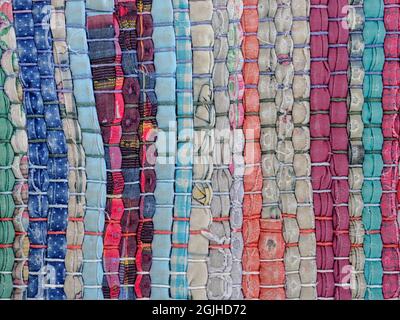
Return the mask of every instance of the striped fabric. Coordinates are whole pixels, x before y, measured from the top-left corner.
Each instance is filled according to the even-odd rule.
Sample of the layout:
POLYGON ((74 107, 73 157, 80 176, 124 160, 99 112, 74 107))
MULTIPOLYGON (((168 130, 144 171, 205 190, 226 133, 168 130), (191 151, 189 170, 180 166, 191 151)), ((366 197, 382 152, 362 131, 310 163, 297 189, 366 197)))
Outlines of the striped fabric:
POLYGON ((105 299, 118 299, 120 292, 120 281, 118 272, 119 266, 119 247, 121 239, 121 219, 124 212, 123 194, 124 186, 124 180, 121 168, 122 159, 120 145, 122 127, 121 123, 124 112, 124 101, 122 96, 123 74, 121 64, 121 50, 118 40, 119 26, 113 16, 114 8, 114 2, 110 0, 101 2, 90 1, 86 2, 89 56, 91 65, 97 114, 99 120, 104 146, 107 175, 107 198, 105 214, 105 227, 103 241, 104 248, 103 257, 104 278, 103 283, 103 294, 105 299))
POLYGON ((187 274, 188 260, 189 224, 191 209, 192 182, 193 166, 193 121, 194 111, 193 107, 192 62, 192 51, 190 33, 189 8, 188 0, 173 0, 174 24, 176 47, 176 96, 177 140, 175 182, 175 194, 172 231, 172 246, 170 258, 170 298, 179 300, 188 299, 189 295, 187 274))
POLYGON ((154 167, 157 161, 156 144, 155 146, 157 123, 157 99, 155 91, 155 85, 154 44, 152 39, 153 29, 153 19, 151 14, 152 8, 152 0, 137 0, 138 13, 137 30, 137 53, 139 74, 140 92, 139 102, 140 120, 140 155, 141 159, 140 186, 140 212, 138 229, 137 234, 137 241, 138 245, 136 255, 136 259, 137 275, 135 284, 136 298, 141 299, 150 298, 151 290, 151 282, 150 271, 153 253, 151 245, 153 238, 154 228, 152 219, 155 213, 156 207, 155 195, 154 195, 156 184, 156 172, 154 167))
POLYGON ((136 268, 135 257, 137 244, 136 241, 139 213, 140 188, 139 183, 139 142, 138 138, 139 122, 140 117, 138 108, 139 90, 139 81, 137 76, 136 35, 137 9, 135 1, 129 0, 121 0, 115 1, 115 11, 114 15, 118 22, 118 30, 119 28, 118 40, 122 55, 121 62, 124 78, 121 87, 124 106, 124 110, 121 121, 121 136, 119 146, 121 154, 121 167, 124 183, 122 198, 124 209, 120 222, 121 224, 121 238, 119 248, 119 267, 118 271, 119 275, 120 287, 119 299, 130 300, 135 298, 135 290, 136 268))

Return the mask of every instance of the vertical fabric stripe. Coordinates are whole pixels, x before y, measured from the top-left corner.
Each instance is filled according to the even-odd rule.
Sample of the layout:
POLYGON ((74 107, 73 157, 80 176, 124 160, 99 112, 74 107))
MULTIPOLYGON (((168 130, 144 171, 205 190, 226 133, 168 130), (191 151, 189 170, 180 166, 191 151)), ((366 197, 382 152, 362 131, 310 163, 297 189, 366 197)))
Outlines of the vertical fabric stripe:
POLYGON ((189 255, 188 270, 189 295, 191 299, 198 300, 207 299, 206 285, 208 276, 207 261, 210 237, 209 228, 212 221, 211 208, 213 193, 211 182, 213 170, 213 160, 212 155, 214 143, 215 113, 212 74, 214 63, 213 47, 214 43, 214 32, 212 26, 213 5, 211 0, 189 0, 190 11, 193 65, 193 99, 195 108, 194 113, 194 156, 193 175, 192 208, 190 219, 190 234, 188 250, 189 255))
POLYGON ((242 234, 243 212, 243 204, 244 190, 243 186, 244 164, 243 150, 244 148, 244 135, 242 130, 244 117, 243 99, 244 91, 244 82, 242 73, 243 63, 243 55, 241 49, 241 45, 243 38, 243 32, 240 21, 243 13, 243 0, 228 0, 227 7, 229 19, 228 36, 228 41, 229 49, 227 59, 227 65, 229 72, 228 90, 230 102, 229 116, 231 131, 232 155, 230 169, 233 179, 230 191, 231 208, 229 212, 230 216, 232 264, 231 274, 232 280, 232 289, 231 300, 243 299, 242 286, 242 270, 243 238, 242 234))
POLYGON ((188 299, 189 295, 187 274, 188 260, 189 222, 191 211, 192 182, 193 166, 193 122, 194 112, 193 108, 192 59, 192 50, 190 34, 189 7, 188 0, 173 0, 174 19, 174 23, 176 46, 176 111, 178 131, 176 157, 175 186, 175 196, 173 216, 172 235, 172 244, 170 265, 171 269, 170 284, 170 294, 172 299, 177 299, 181 300, 188 299))
MULTIPOLYGON (((267 279, 261 279, 261 272, 267 276, 268 271, 261 271, 261 255, 266 259, 267 252, 268 248, 265 246, 268 236, 266 232, 268 228, 268 220, 262 220, 261 216, 262 206, 262 181, 260 135, 261 134, 259 113, 260 109, 260 100, 258 88, 259 82, 259 50, 258 29, 259 23, 258 0, 243 0, 244 10, 241 21, 244 38, 242 45, 242 50, 244 59, 243 74, 245 86, 243 102, 245 115, 243 126, 243 130, 245 139, 244 154, 245 167, 244 178, 243 223, 243 234, 244 248, 242 260, 243 266, 243 294, 246 299, 263 299, 267 297, 264 295, 268 290, 265 286, 262 290, 261 285, 268 285, 267 279)), ((263 267, 267 267, 264 262, 263 267)))
POLYGON ((350 261, 351 266, 349 270, 345 270, 350 277, 350 281, 352 293, 352 299, 363 299, 365 293, 366 285, 364 277, 364 269, 365 257, 363 248, 364 236, 364 227, 362 221, 363 200, 361 192, 364 177, 362 165, 364 160, 364 149, 362 138, 364 128, 362 120, 362 111, 364 99, 363 91, 364 72, 364 68, 362 60, 364 51, 364 41, 362 32, 364 28, 363 9, 363 0, 353 0, 349 9, 349 27, 350 39, 349 46, 350 50, 349 81, 348 117, 349 139, 350 143, 349 150, 349 176, 348 178, 350 191, 349 204, 350 226, 349 231, 351 244, 350 261))
POLYGON ((12 140, 15 140, 17 133, 12 122, 12 103, 16 103, 13 96, 13 90, 16 90, 16 83, 11 81, 11 77, 15 75, 11 59, 13 58, 13 39, 8 40, 6 35, 11 35, 13 18, 11 3, 5 2, 0 7, 0 19, 2 23, 2 29, 0 35, 3 45, 1 52, 0 79, 0 96, 1 100, 0 107, 0 209, 0 228, 1 232, 0 237, 0 299, 10 299, 13 292, 13 278, 12 274, 14 261, 16 257, 13 248, 13 244, 15 240, 16 231, 13 224, 13 219, 14 209, 16 204, 13 197, 13 189, 16 182, 16 176, 12 169, 14 159, 17 155, 12 144, 12 140), (6 65, 11 62, 10 66, 6 65))
MULTIPOLYGON (((38 63, 38 50, 34 36, 34 20, 32 12, 33 6, 32 1, 28 0, 22 1, 13 1, 14 22, 17 40, 18 54, 21 70, 21 79, 23 84, 24 96, 24 103, 27 119, 29 170, 29 222, 28 233, 30 241, 29 262, 29 273, 27 293, 27 299, 37 299, 41 300, 45 299, 44 285, 45 265, 45 260, 47 245, 47 226, 48 208, 49 202, 47 194, 49 186, 49 176, 48 171, 49 151, 46 143, 47 135, 47 125, 45 119, 46 112, 41 94, 40 73, 38 63)), ((42 28, 37 26, 38 31, 42 28)))
MULTIPOLYGON (((26 115, 23 103, 22 84, 20 78, 20 66, 19 66, 15 28, 10 24, 8 32, 4 34, 7 48, 3 53, 2 60, 2 67, 7 77, 4 86, 5 93, 10 101, 9 112, 9 117, 14 127, 14 134, 11 140, 11 144, 14 151, 14 157, 12 165, 12 169, 15 177, 15 183, 12 195, 15 203, 13 218, 13 222, 15 230, 15 235, 13 247, 15 256, 13 270, 13 290, 12 299, 17 300, 27 299, 28 265, 29 246, 28 229, 29 222, 28 205, 28 159, 27 155, 28 149, 28 142, 26 122, 26 115)), ((12 9, 12 0, 3 3, 1 10, 7 15, 10 22, 14 21, 12 9)))
MULTIPOLYGON (((291 9, 286 2, 279 6, 277 2, 272 2, 269 6, 263 1, 258 2, 258 29, 257 33, 259 42, 258 64, 259 70, 258 88, 259 92, 261 134, 260 143, 262 151, 262 171, 263 177, 262 194, 263 206, 261 215, 259 248, 260 254, 260 300, 285 299, 285 275, 284 262, 285 246, 282 234, 283 221, 286 226, 295 222, 295 211, 293 205, 297 202, 294 197, 293 146, 291 139, 293 125, 292 117, 289 113, 293 106, 293 95, 292 91, 293 67, 291 54, 293 43, 290 32, 292 17, 291 9)), ((290 245, 288 255, 295 250, 294 244, 290 245)), ((289 269, 294 267, 288 265, 289 269)), ((288 241, 292 242, 289 236, 288 241)))
POLYGON ((212 178, 213 198, 211 204, 211 212, 213 220, 210 226, 210 232, 211 240, 209 244, 208 267, 207 295, 209 300, 223 300, 230 299, 232 292, 232 280, 230 273, 232 266, 232 260, 230 234, 229 212, 230 206, 230 196, 229 192, 232 184, 232 179, 229 167, 231 160, 229 112, 229 99, 228 88, 229 72, 227 68, 228 40, 227 36, 229 23, 227 7, 227 0, 213 0, 213 4, 214 10, 212 20, 212 24, 214 32, 214 68, 212 76, 214 101, 216 112, 215 135, 215 141, 213 153, 213 160, 214 168, 212 178))
POLYGON ((157 124, 156 118, 157 112, 157 99, 155 89, 154 43, 152 37, 154 27, 151 13, 152 9, 152 0, 137 0, 138 16, 137 31, 138 39, 138 46, 137 53, 139 69, 140 95, 139 103, 140 117, 140 148, 141 160, 140 185, 141 189, 140 202, 140 212, 137 236, 138 247, 136 255, 137 276, 135 284, 136 295, 138 299, 149 298, 151 293, 151 280, 150 271, 153 253, 151 246, 153 238, 154 228, 152 219, 155 213, 156 207, 154 192, 156 185, 156 172, 154 167, 157 161, 155 140, 156 142, 157 124))
POLYGON ((399 177, 398 173, 399 165, 399 100, 398 102, 400 69, 399 62, 399 30, 400 2, 396 0, 384 0, 384 23, 386 31, 386 35, 384 43, 385 62, 383 68, 382 80, 383 84, 382 101, 383 116, 382 121, 382 133, 383 137, 382 156, 384 164, 381 179, 382 188, 381 207, 382 217, 381 230, 382 244, 383 242, 382 257, 383 276, 382 283, 382 291, 384 299, 398 299, 400 294, 399 271, 400 273, 399 231, 397 211, 398 210, 397 187, 399 177))
POLYGON ((82 299, 83 295, 82 260, 83 255, 82 250, 82 246, 84 234, 84 225, 83 225, 86 201, 85 196, 86 186, 85 156, 82 144, 82 138, 75 101, 73 94, 73 86, 68 49, 66 39, 65 0, 52 0, 52 4, 50 22, 51 31, 53 36, 53 53, 55 65, 55 77, 61 116, 64 131, 68 146, 68 158, 69 162, 68 175, 69 196, 68 201, 68 221, 66 233, 66 256, 65 260, 66 270, 66 276, 64 286, 66 298, 71 300, 82 299))
MULTIPOLYGON (((349 64, 348 44, 349 38, 349 31, 346 23, 348 2, 347 0, 329 0, 328 6, 329 34, 328 38, 329 44, 328 60, 330 71, 329 85, 330 101, 330 146, 332 154, 330 160, 331 180, 332 180, 330 188, 333 203, 332 214, 328 212, 327 217, 333 221, 329 220, 325 223, 332 224, 333 239, 332 243, 334 259, 333 264, 333 270, 335 291, 334 296, 336 300, 347 300, 351 298, 350 281, 348 274, 350 248, 349 227, 349 210, 348 206, 349 196, 349 186, 348 182, 349 166, 348 152, 349 144, 347 125, 348 68, 349 64)), ((321 257, 329 263, 331 258, 329 241, 331 237, 330 232, 327 232, 326 245, 326 251, 321 257)), ((323 293, 321 297, 326 297, 323 293)))
POLYGON ((138 136, 140 115, 138 107, 139 95, 139 81, 137 75, 137 57, 136 53, 137 37, 136 31, 137 13, 136 0, 115 0, 115 16, 118 22, 119 28, 118 40, 121 50, 122 59, 121 60, 122 69, 124 76, 122 87, 122 93, 124 104, 124 111, 121 122, 122 131, 119 146, 121 153, 121 168, 124 181, 124 189, 122 195, 124 210, 121 220, 121 239, 119 247, 120 254, 119 265, 119 270, 120 290, 119 299, 126 300, 131 300, 135 298, 134 286, 136 277, 136 268, 135 257, 137 246, 136 240, 139 215, 140 185, 139 176, 139 141, 138 136))
POLYGON ((156 145, 157 149, 157 161, 155 167, 157 178, 157 183, 155 191, 156 209, 153 219, 154 225, 154 236, 152 244, 153 260, 150 273, 152 281, 151 299, 170 299, 170 258, 172 242, 171 238, 174 202, 174 190, 176 147, 176 132, 177 128, 176 115, 176 81, 175 77, 176 67, 175 33, 173 23, 173 11, 172 0, 153 0, 152 13, 154 28, 152 37, 154 45, 155 82, 155 91, 157 98, 157 115, 158 133, 156 145))
POLYGON ((83 298, 88 300, 93 299, 100 300, 104 298, 101 288, 103 273, 102 261, 103 247, 104 214, 106 198, 106 169, 104 157, 104 151, 96 108, 88 50, 86 30, 85 0, 67 0, 65 10, 67 33, 67 43, 70 56, 70 65, 73 82, 73 92, 78 114, 78 121, 81 128, 82 138, 82 144, 85 154, 85 169, 87 177, 86 186, 86 210, 84 220, 84 229, 85 235, 83 241, 83 265, 82 274, 84 287, 83 298))
POLYGON ((382 251, 382 241, 380 231, 382 218, 380 205, 382 193, 381 177, 383 166, 382 151, 383 137, 381 128, 383 111, 382 108, 382 92, 383 88, 382 75, 382 71, 384 63, 384 50, 383 46, 386 32, 383 20, 384 14, 384 3, 380 0, 376 1, 366 0, 364 2, 365 25, 364 32, 365 49, 363 59, 365 74, 363 90, 364 92, 364 103, 362 112, 364 125, 363 139, 363 143, 365 150, 365 154, 363 166, 364 182, 362 192, 364 202, 363 217, 363 222, 366 232, 364 240, 365 264, 365 268, 364 273, 367 285, 365 295, 365 299, 369 300, 382 299, 382 281, 383 273, 381 257, 382 251))

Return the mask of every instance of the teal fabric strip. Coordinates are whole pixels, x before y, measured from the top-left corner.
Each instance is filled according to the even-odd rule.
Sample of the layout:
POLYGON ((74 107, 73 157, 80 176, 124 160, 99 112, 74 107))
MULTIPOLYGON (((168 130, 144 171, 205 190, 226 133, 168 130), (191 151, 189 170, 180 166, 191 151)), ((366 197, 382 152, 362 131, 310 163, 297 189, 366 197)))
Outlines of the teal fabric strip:
POLYGON ((349 174, 348 178, 350 191, 349 206, 349 212, 351 221, 349 231, 352 248, 351 246, 350 261, 352 270, 351 281, 352 298, 357 300, 364 299, 366 286, 364 275, 364 270, 365 256, 363 247, 364 237, 364 227, 361 219, 363 210, 363 200, 361 190, 363 183, 363 171, 362 166, 364 159, 364 148, 362 142, 363 129, 362 112, 364 97, 363 92, 364 72, 364 68, 362 60, 364 52, 364 42, 363 35, 364 23, 363 0, 352 0, 351 5, 349 25, 350 29, 350 50, 349 83, 350 97, 348 105, 348 120, 350 140, 349 161, 349 174))
POLYGON ((380 201, 382 193, 382 188, 380 178, 383 169, 382 150, 383 138, 381 126, 383 113, 381 100, 383 88, 382 77, 382 73, 385 55, 383 46, 385 35, 385 29, 383 20, 384 12, 384 7, 383 0, 364 0, 365 27, 363 33, 365 44, 365 49, 363 57, 363 63, 365 71, 364 85, 363 89, 364 93, 364 101, 362 116, 364 125, 363 140, 363 144, 365 151, 365 156, 363 165, 364 181, 362 192, 364 202, 363 217, 362 217, 366 233, 364 238, 365 266, 365 278, 367 285, 365 299, 372 300, 383 299, 382 290, 382 282, 383 272, 381 259, 382 243, 380 232, 381 220, 381 216, 380 201))

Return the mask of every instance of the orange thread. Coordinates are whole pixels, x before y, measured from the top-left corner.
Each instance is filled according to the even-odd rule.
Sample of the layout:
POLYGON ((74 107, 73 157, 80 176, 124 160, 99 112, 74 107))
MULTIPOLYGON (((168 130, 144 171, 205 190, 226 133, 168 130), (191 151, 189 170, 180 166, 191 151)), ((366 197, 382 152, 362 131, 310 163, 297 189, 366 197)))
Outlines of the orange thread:
POLYGON ((329 246, 333 246, 333 242, 317 242, 317 245, 320 246, 325 246, 325 247, 329 246))

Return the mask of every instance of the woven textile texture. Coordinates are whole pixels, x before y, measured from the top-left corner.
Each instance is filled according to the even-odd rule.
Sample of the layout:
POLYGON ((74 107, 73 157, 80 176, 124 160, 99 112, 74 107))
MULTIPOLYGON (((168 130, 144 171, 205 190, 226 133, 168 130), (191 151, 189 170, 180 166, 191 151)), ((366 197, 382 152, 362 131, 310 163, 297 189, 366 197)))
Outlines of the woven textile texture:
POLYGON ((187 274, 188 262, 189 225, 190 221, 193 166, 193 118, 194 114, 192 72, 192 49, 190 33, 189 6, 188 0, 173 0, 174 25, 176 46, 176 113, 178 133, 177 134, 176 166, 174 188, 175 197, 174 202, 171 244, 170 267, 171 272, 170 277, 170 298, 175 299, 188 299, 189 295, 187 274))
MULTIPOLYGON (((18 193, 13 193, 14 186, 16 183, 17 174, 22 175, 18 163, 14 163, 14 159, 18 162, 18 145, 14 144, 17 137, 18 131, 14 130, 14 124, 18 124, 12 117, 12 111, 19 106, 12 106, 13 103, 19 103, 16 82, 11 79, 18 70, 18 65, 13 63, 13 59, 15 59, 15 37, 12 25, 13 20, 11 3, 7 2, 2 5, 0 16, 2 24, 0 31, 0 38, 3 44, 1 48, 2 52, 1 59, 0 83, 1 87, 0 93, 1 99, 0 112, 0 202, 3 210, 0 211, 0 223, 2 231, 0 237, 0 298, 9 300, 13 292, 13 279, 12 275, 14 260, 18 252, 14 252, 13 245, 17 230, 15 228, 13 223, 14 209, 16 205, 16 197, 18 193), (16 165, 16 171, 13 171, 13 165, 16 165)), ((23 275, 19 273, 20 280, 23 275)))
POLYGON ((106 196, 106 169, 104 157, 104 151, 96 108, 88 48, 86 26, 86 14, 85 1, 68 0, 65 9, 67 32, 67 43, 70 56, 70 64, 73 82, 73 92, 78 114, 78 121, 80 125, 82 134, 82 144, 85 155, 85 169, 87 178, 85 195, 86 203, 84 220, 83 261, 82 273, 84 288, 83 299, 103 299, 103 294, 101 288, 103 277, 103 268, 102 264, 104 219, 106 196))
POLYGON ((119 146, 121 137, 121 122, 124 111, 124 102, 121 92, 123 81, 123 74, 121 66, 121 51, 118 40, 119 26, 113 16, 114 8, 114 2, 110 0, 99 2, 86 2, 88 43, 97 113, 103 140, 107 173, 107 198, 106 202, 103 259, 104 276, 103 285, 103 294, 105 299, 118 299, 120 292, 120 286, 118 273, 119 265, 119 246, 121 239, 121 219, 124 212, 124 205, 122 199, 124 187, 124 181, 121 169, 121 151, 119 146), (109 109, 109 104, 115 107, 109 109))
MULTIPOLYGON (((28 212, 28 160, 27 156, 28 148, 28 141, 26 125, 26 114, 22 104, 23 100, 22 84, 19 77, 20 69, 18 62, 16 36, 14 27, 11 23, 13 20, 12 5, 11 1, 7 1, 2 4, 1 11, 4 15, 3 25, 1 37, 2 41, 2 49, 1 66, 6 77, 3 81, 4 93, 2 93, 2 104, 1 113, 3 118, 6 118, 6 112, 8 112, 8 118, 11 122, 14 128, 14 133, 10 140, 14 156, 12 163, 12 168, 15 178, 15 182, 12 192, 14 204, 13 220, 2 213, 0 217, 6 221, 13 221, 15 234, 13 247, 14 253, 14 264, 12 268, 12 274, 10 273, 11 269, 3 270, 1 276, 4 277, 1 282, 4 289, 3 297, 18 300, 26 299, 27 295, 28 265, 29 246, 28 231, 28 225, 29 221, 28 212), (6 290, 12 290, 12 297, 6 290), (9 280, 11 275, 12 281, 12 289, 9 280)), ((5 213, 12 208, 7 203, 5 213)), ((10 169, 4 162, 3 164, 4 170, 10 169)), ((7 266, 11 261, 1 265, 7 266)), ((7 139, 5 139, 5 145, 7 148, 7 139)), ((10 161, 5 158, 6 163, 10 161)), ((3 120, 5 125, 8 122, 3 120)))
POLYGON ((136 272, 135 256, 137 245, 136 239, 139 216, 139 203, 140 197, 139 174, 139 139, 138 135, 139 125, 139 112, 138 108, 139 90, 139 84, 137 66, 137 55, 136 51, 137 39, 136 31, 137 13, 137 8, 134 1, 115 1, 114 22, 114 26, 119 29, 118 37, 118 41, 121 51, 121 64, 123 75, 123 81, 117 90, 122 90, 122 101, 124 105, 124 111, 121 117, 121 137, 119 143, 119 148, 121 155, 121 170, 124 182, 123 191, 121 195, 123 207, 123 213, 120 220, 121 230, 121 238, 119 246, 119 266, 118 270, 120 287, 119 300, 129 300, 134 299, 135 295, 134 284, 135 286, 136 272))
POLYGON ((240 22, 243 12, 243 0, 228 0, 227 7, 229 20, 228 35, 228 43, 229 47, 227 59, 227 65, 229 73, 228 90, 230 102, 229 116, 231 133, 231 158, 230 169, 232 178, 232 182, 230 190, 230 230, 231 228, 230 237, 232 260, 231 279, 232 277, 232 290, 231 299, 236 300, 243 298, 242 287, 242 257, 244 244, 243 243, 242 229, 243 219, 243 206, 244 190, 243 186, 244 164, 244 159, 243 155, 244 143, 243 125, 244 117, 243 101, 244 89, 244 81, 242 73, 243 65, 243 56, 241 46, 243 39, 243 30, 240 22))
POLYGON ((384 22, 386 33, 384 44, 385 61, 382 72, 382 82, 383 86, 382 99, 382 109, 383 113, 382 122, 382 130, 383 140, 382 151, 383 167, 381 179, 382 189, 381 205, 382 215, 381 234, 383 247, 382 250, 382 266, 383 270, 382 289, 383 299, 398 299, 400 294, 399 281, 400 264, 399 263, 399 229, 397 217, 397 213, 398 203, 397 194, 399 162, 399 105, 397 97, 399 90, 399 70, 400 72, 398 47, 400 38, 399 35, 400 1, 386 1, 384 3, 384 22))
POLYGON ((399 92, 400 88, 400 0, 0 0, 0 300, 398 300, 400 296, 399 170, 400 150, 399 92))
POLYGON ((258 60, 259 52, 259 42, 257 36, 259 15, 258 14, 257 0, 248 0, 243 1, 244 9, 241 21, 244 38, 242 44, 242 50, 244 61, 243 69, 244 89, 243 103, 244 113, 243 131, 244 135, 244 162, 245 168, 243 180, 244 187, 243 210, 243 237, 244 247, 242 259, 243 267, 243 271, 242 288, 244 297, 248 299, 257 299, 260 295, 260 254, 258 244, 260 237, 260 223, 262 204, 262 198, 261 194, 262 184, 262 177, 260 165, 261 156, 260 141, 259 96, 258 88, 259 72, 258 60))
POLYGON ((151 299, 169 299, 170 271, 171 237, 174 203, 174 190, 176 147, 176 112, 175 108, 176 102, 175 92, 176 88, 176 61, 175 32, 173 24, 173 7, 171 1, 159 0, 153 0, 152 13, 154 29, 153 33, 155 74, 155 93, 157 97, 157 115, 158 133, 156 145, 157 149, 157 160, 155 166, 157 181, 155 192, 156 210, 153 218, 154 226, 154 236, 152 244, 153 252, 151 271, 152 284, 151 299))
POLYGON ((362 192, 364 203, 363 217, 362 217, 365 230, 364 244, 365 260, 365 268, 364 273, 366 281, 366 286, 365 299, 379 299, 383 298, 382 291, 382 283, 383 271, 381 258, 382 250, 382 242, 380 231, 382 218, 380 205, 382 193, 381 176, 383 167, 382 150, 383 138, 381 126, 382 122, 382 93, 383 89, 382 74, 384 62, 384 50, 383 46, 386 32, 383 20, 384 12, 384 8, 383 1, 364 1, 365 26, 363 31, 364 36, 365 48, 363 57, 363 61, 365 72, 363 87, 364 94, 363 117, 364 128, 363 135, 363 144, 365 151, 363 167, 364 181, 362 192))
POLYGON ((362 138, 364 128, 362 117, 362 112, 364 97, 362 89, 363 81, 365 76, 364 67, 362 61, 364 50, 364 39, 362 31, 364 27, 364 14, 362 6, 363 2, 357 0, 352 2, 349 17, 349 31, 350 37, 349 46, 350 50, 349 63, 349 89, 348 110, 348 122, 350 146, 349 147, 349 174, 348 178, 349 186, 349 209, 350 221, 349 232, 351 244, 350 261, 352 271, 350 281, 353 285, 352 289, 352 299, 362 299, 365 293, 366 285, 364 277, 364 273, 365 255, 363 250, 364 234, 364 227, 362 221, 363 199, 361 193, 364 179, 363 172, 364 149, 362 138))
POLYGON ((331 148, 329 138, 331 121, 329 111, 329 107, 331 98, 329 88, 329 79, 330 67, 328 62, 329 46, 328 0, 320 0, 318 1, 311 1, 310 21, 311 43, 310 41, 311 64, 311 84, 310 107, 311 112, 310 125, 311 145, 310 152, 312 164, 312 171, 311 171, 313 194, 313 206, 315 218, 317 273, 317 292, 318 298, 334 298, 333 257, 333 225, 332 216, 333 204, 331 191, 332 179, 330 168, 331 148))
POLYGON ((211 178, 213 191, 213 196, 211 204, 212 223, 210 226, 210 238, 208 262, 208 271, 209 275, 207 285, 207 293, 208 299, 217 300, 223 300, 230 299, 232 292, 232 279, 230 275, 232 266, 232 260, 230 238, 229 209, 230 207, 230 190, 232 183, 232 179, 229 167, 231 160, 230 128, 229 119, 229 105, 228 85, 229 73, 227 67, 228 41, 227 37, 229 22, 226 0, 214 0, 213 3, 214 10, 212 20, 212 25, 214 32, 214 65, 212 78, 213 80, 213 92, 216 118, 215 123, 213 158, 214 170, 211 178))
MULTIPOLYGON (((24 107, 26 111, 27 121, 29 167, 28 171, 29 187, 29 198, 28 202, 29 218, 28 235, 30 240, 29 255, 29 273, 27 293, 27 298, 45 299, 46 295, 44 286, 45 262, 47 243, 47 223, 49 200, 48 201, 49 176, 48 172, 49 152, 47 144, 47 124, 45 120, 45 111, 41 90, 38 49, 34 36, 34 28, 33 5, 31 1, 19 1, 13 3, 14 22, 17 41, 19 63, 21 68, 20 75, 24 92, 24 107)), ((37 26, 39 33, 41 27, 37 26)))
POLYGON ((75 101, 73 94, 73 86, 68 47, 66 37, 67 36, 65 12, 65 1, 53 0, 52 3, 50 22, 51 31, 53 36, 53 51, 55 66, 55 76, 61 118, 68 149, 68 188, 69 192, 68 205, 68 220, 66 232, 67 249, 65 260, 66 275, 64 287, 66 298, 71 299, 81 299, 83 296, 83 287, 82 270, 83 256, 82 247, 84 235, 84 217, 86 201, 85 197, 86 187, 85 155, 82 144, 82 136, 75 101))
POLYGON ((189 297, 195 300, 203 300, 208 298, 206 290, 208 275, 208 263, 209 242, 211 237, 210 228, 212 221, 211 207, 213 196, 212 182, 213 170, 213 160, 215 117, 215 108, 214 104, 212 71, 214 66, 214 56, 213 52, 214 40, 214 31, 212 27, 213 5, 212 0, 189 0, 193 63, 193 93, 194 115, 194 142, 192 206, 190 217, 190 228, 188 250, 189 260, 187 272, 188 279, 189 297))

